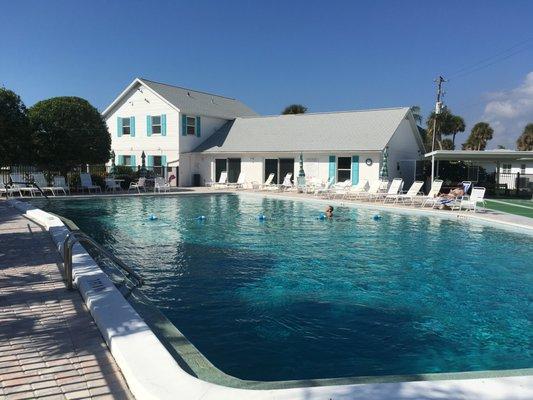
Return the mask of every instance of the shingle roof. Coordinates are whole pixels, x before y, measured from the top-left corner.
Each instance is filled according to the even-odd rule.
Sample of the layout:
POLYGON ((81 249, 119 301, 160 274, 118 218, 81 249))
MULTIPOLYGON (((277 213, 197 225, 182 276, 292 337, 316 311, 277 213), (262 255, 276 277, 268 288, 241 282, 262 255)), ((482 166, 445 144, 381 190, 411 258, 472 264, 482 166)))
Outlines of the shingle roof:
POLYGON ((309 152, 365 150, 382 150, 387 144, 401 122, 409 112, 409 107, 397 108, 325 113, 238 118, 227 123, 204 142, 196 148, 193 152, 218 153, 259 152, 309 152))
POLYGON ((193 90, 152 81, 139 77, 139 81, 150 88, 185 114, 217 117, 225 119, 233 119, 237 117, 254 116, 259 115, 241 102, 235 99, 208 93, 193 90))

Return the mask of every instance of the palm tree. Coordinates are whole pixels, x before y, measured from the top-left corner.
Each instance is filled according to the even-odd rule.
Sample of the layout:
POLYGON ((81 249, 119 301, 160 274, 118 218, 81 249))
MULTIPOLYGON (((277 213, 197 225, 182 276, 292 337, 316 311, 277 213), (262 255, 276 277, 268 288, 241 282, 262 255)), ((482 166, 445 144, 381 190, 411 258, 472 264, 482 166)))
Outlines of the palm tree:
POLYGON ((492 139, 494 131, 487 122, 477 122, 472 129, 470 134, 467 140, 463 145, 463 149, 468 150, 485 150, 488 141, 492 139))
POLYGON ((302 114, 307 112, 307 107, 304 106, 300 104, 292 104, 288 106, 281 112, 282 115, 293 114, 302 114))
POLYGON ((410 107, 410 110, 416 123, 419 125, 423 124, 422 123, 422 119, 421 110, 420 106, 414 105, 410 107))
POLYGON ((525 128, 523 132, 519 138, 518 138, 516 143, 517 145, 517 149, 521 151, 532 151, 533 149, 533 123, 528 123, 525 128))
POLYGON ((428 137, 429 144, 428 148, 432 148, 433 133, 435 118, 437 118, 437 132, 436 141, 440 150, 442 150, 445 146, 448 149, 455 149, 455 138, 458 133, 465 131, 465 123, 462 117, 453 114, 450 109, 446 108, 436 117, 435 112, 432 112, 426 120, 428 137), (443 144, 442 136, 452 136, 452 139, 444 145, 443 144))

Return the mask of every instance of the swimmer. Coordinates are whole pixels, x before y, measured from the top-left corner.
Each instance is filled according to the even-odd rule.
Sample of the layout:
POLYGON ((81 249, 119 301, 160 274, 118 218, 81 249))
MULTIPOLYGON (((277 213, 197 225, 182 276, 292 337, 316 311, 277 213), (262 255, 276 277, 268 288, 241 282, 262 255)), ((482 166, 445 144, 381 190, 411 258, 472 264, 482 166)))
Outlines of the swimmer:
POLYGON ((334 209, 333 206, 329 205, 328 205, 325 211, 325 215, 327 218, 331 218, 333 217, 333 213, 334 209))

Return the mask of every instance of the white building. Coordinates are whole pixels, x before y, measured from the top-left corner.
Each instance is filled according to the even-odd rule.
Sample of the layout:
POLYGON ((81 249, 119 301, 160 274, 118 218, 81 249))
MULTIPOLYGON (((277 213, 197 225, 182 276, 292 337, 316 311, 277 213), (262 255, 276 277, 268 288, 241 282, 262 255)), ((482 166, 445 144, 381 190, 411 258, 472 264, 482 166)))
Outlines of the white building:
POLYGON ((271 173, 276 173, 276 181, 280 183, 286 173, 291 172, 296 175, 299 168, 299 156, 303 153, 305 176, 326 181, 332 176, 338 181, 350 179, 354 184, 364 179, 378 179, 383 150, 388 147, 388 168, 390 177, 403 177, 407 184, 413 181, 415 161, 421 158, 424 148, 415 122, 408 107, 370 110, 293 115, 259 116, 238 100, 149 81, 145 79, 135 79, 103 113, 112 136, 112 148, 115 153, 117 165, 140 165, 141 152, 146 152, 148 168, 163 166, 166 173, 170 170, 178 176, 180 187, 194 184, 194 176, 200 176, 200 183, 217 180, 222 171, 228 171, 229 182, 236 181, 240 172, 244 172, 248 181, 262 182, 271 173))

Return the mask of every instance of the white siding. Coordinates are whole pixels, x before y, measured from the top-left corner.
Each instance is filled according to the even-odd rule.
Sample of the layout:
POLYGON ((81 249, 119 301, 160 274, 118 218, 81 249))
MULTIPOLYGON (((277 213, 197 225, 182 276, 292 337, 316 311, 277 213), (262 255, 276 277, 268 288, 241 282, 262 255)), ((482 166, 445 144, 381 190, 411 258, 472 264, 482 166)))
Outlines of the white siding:
MULTIPOLYGON (((205 116, 200 116, 201 124, 201 128, 200 130, 201 136, 199 137, 191 135, 182 135, 182 130, 181 113, 179 119, 180 120, 179 127, 180 133, 179 144, 180 152, 183 153, 191 152, 193 150, 214 133, 227 122, 227 120, 205 116)), ((188 114, 187 116, 192 117, 196 117, 196 115, 192 115, 188 114)))

